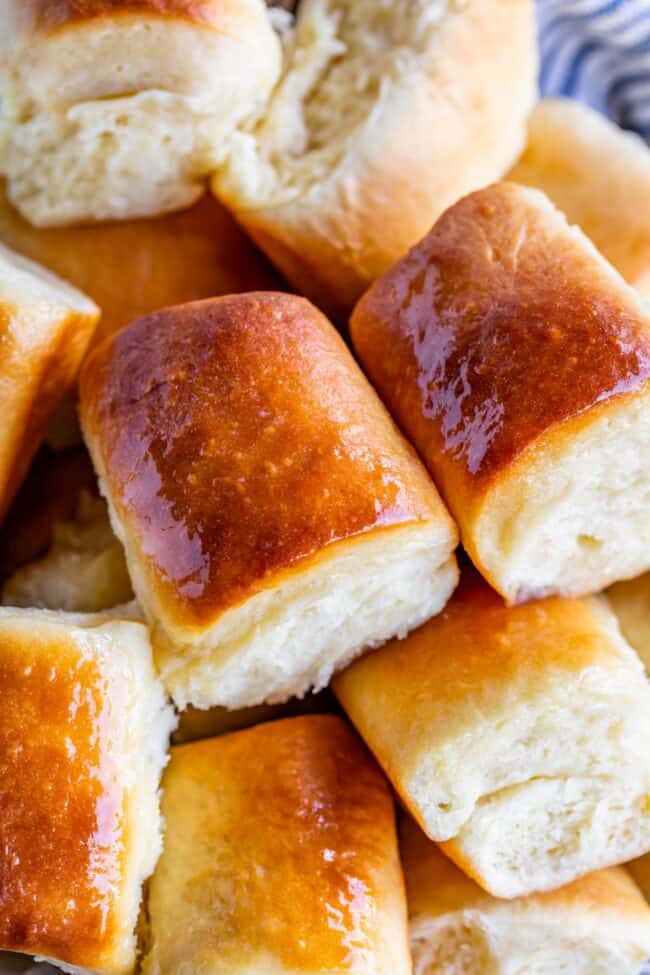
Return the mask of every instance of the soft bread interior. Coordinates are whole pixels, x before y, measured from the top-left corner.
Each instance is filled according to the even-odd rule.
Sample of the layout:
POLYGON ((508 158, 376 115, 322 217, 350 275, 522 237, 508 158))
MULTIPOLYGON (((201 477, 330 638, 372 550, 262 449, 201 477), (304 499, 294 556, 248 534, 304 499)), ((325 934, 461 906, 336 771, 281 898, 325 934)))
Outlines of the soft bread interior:
POLYGON ((494 896, 510 898, 536 891, 553 890, 595 869, 620 864, 650 849, 650 779, 647 768, 642 776, 629 775, 541 777, 502 790, 481 800, 458 836, 442 847, 458 862, 465 865, 494 896))
POLYGON ((410 936, 415 975, 576 975, 634 973, 650 953, 650 912, 628 874, 622 869, 601 870, 556 891, 505 901, 490 896, 454 865, 408 819, 403 821, 401 851, 408 897, 410 936))
MULTIPOLYGON (((466 5, 453 0, 412 0, 402 5, 389 0, 301 0, 295 30, 287 44, 284 73, 262 117, 235 134, 230 153, 216 181, 217 192, 227 199, 232 196, 245 208, 280 204, 305 195, 355 162, 355 153, 372 158, 392 124, 402 121, 404 110, 417 118, 426 113, 426 92, 437 72, 442 88, 448 81, 441 66, 447 57, 445 26, 465 14, 466 5), (425 92, 419 100, 412 95, 417 85, 425 92), (410 90, 410 98, 404 99, 405 89, 410 90)), ((520 134, 502 132, 503 168, 517 151, 520 134)), ((489 114, 489 108, 474 103, 466 109, 489 114)), ((439 138, 453 142, 455 134, 449 130, 439 138)), ((465 160, 469 171, 483 161, 465 160)), ((368 163, 368 177, 372 180, 374 167, 368 163)), ((463 102, 465 96, 456 91, 456 98, 463 102)), ((426 216, 430 224, 436 214, 426 216)))
POLYGON ((607 597, 612 608, 618 619, 621 630, 626 639, 639 655, 644 663, 646 670, 650 675, 650 573, 646 573, 636 578, 617 583, 608 590, 607 597))
POLYGON ((2 592, 2 603, 7 606, 36 607, 73 612, 97 612, 128 602, 133 596, 122 547, 112 532, 105 502, 84 491, 80 496, 75 520, 54 525, 51 549, 43 557, 20 568, 5 583, 2 592))
MULTIPOLYGON (((65 636, 79 646, 80 658, 89 657, 98 660, 107 673, 129 674, 126 683, 128 694, 123 709, 110 728, 114 769, 126 793, 125 820, 126 848, 120 885, 118 928, 119 944, 115 946, 112 964, 117 972, 132 958, 143 883, 152 873, 162 849, 162 825, 159 806, 159 785, 162 771, 168 760, 169 738, 176 724, 176 718, 154 669, 148 632, 144 624, 103 614, 79 614, 0 608, 0 622, 27 639, 30 631, 44 627, 62 628, 65 636)), ((65 971, 76 973, 84 970, 53 959, 36 959, 53 962, 65 971)))
POLYGON ((591 416, 580 418, 561 432, 551 431, 547 443, 534 444, 513 471, 491 490, 476 520, 471 556, 497 588, 511 602, 557 593, 568 596, 598 591, 617 580, 634 577, 650 567, 650 470, 647 464, 647 445, 650 441, 650 389, 631 398, 620 396, 603 408, 596 406, 591 416))
MULTIPOLYGON (((457 583, 457 568, 454 556, 450 555, 448 529, 424 523, 375 531, 329 547, 315 563, 296 567, 280 581, 259 592, 240 605, 227 611, 202 637, 193 639, 190 634, 166 633, 156 621, 155 608, 143 604, 151 619, 157 663, 164 682, 180 709, 190 702, 201 709, 220 704, 234 709, 264 702, 275 703, 325 687, 333 673, 368 648, 379 645, 395 635, 403 636, 442 609, 457 583)), ((136 592, 147 592, 138 582, 138 561, 129 557, 127 545, 127 557, 136 592)))
POLYGON ((613 914, 590 916, 586 908, 584 918, 568 916, 566 910, 545 911, 540 908, 538 918, 531 917, 525 909, 495 905, 486 911, 471 909, 433 919, 422 919, 410 924, 414 975, 612 975, 616 973, 636 975, 650 948, 650 925, 627 925, 613 914))
POLYGON ((59 225, 80 220, 101 220, 153 215, 189 206, 203 193, 206 179, 221 160, 230 134, 246 117, 262 108, 279 74, 282 51, 261 0, 239 0, 225 9, 212 9, 208 23, 186 16, 164 17, 135 14, 111 18, 110 14, 63 26, 43 36, 28 25, 15 25, 14 49, 6 52, 2 102, 0 106, 0 171, 7 177, 9 199, 37 226, 59 225))

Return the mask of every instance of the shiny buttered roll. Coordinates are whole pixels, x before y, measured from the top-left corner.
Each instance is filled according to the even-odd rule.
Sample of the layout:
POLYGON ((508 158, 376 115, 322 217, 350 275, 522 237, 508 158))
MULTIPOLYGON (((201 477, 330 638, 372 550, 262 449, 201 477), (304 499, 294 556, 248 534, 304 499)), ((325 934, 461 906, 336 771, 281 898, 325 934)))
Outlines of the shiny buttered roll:
POLYGON ((650 956, 650 909, 624 869, 616 868, 596 872, 554 892, 506 901, 490 897, 447 858, 410 820, 402 824, 400 846, 407 889, 410 936, 415 975, 511 975, 515 973, 593 975, 637 975, 645 959, 650 956))
POLYGON ((206 179, 222 158, 225 143, 238 123, 261 110, 281 71, 281 48, 262 0, 5 0, 0 11, 0 171, 7 177, 10 199, 33 224, 40 226, 158 214, 191 205, 204 192, 206 179))
POLYGON ((618 619, 621 630, 626 639, 640 656, 650 675, 650 573, 646 573, 637 578, 617 583, 608 590, 607 595, 611 606, 618 619))
POLYGON ((275 293, 252 293, 170 308, 137 321, 98 348, 87 361, 80 383, 82 425, 118 535, 123 543, 134 588, 152 626, 155 649, 163 678, 178 705, 242 707, 281 701, 326 685, 332 673, 368 647, 405 633, 442 609, 456 583, 456 531, 426 471, 398 432, 335 329, 306 299, 275 293))
POLYGON ((572 223, 579 225, 602 253, 629 283, 650 297, 650 149, 639 136, 624 131, 602 115, 577 101, 568 99, 547 99, 540 102, 529 118, 528 143, 522 156, 508 176, 510 180, 543 190, 572 223))
POLYGON ((99 317, 99 309, 89 298, 36 264, 0 245, 0 416, 0 521, 5 514, 24 477, 54 414, 75 381, 79 367, 99 317))
POLYGON ((312 716, 273 722, 223 737, 175 747, 163 783, 163 810, 166 826, 164 851, 150 885, 142 975, 194 975, 201 973, 304 975, 410 975, 406 909, 391 793, 377 766, 345 723, 335 716, 312 716))
POLYGON ((94 344, 140 316, 170 305, 256 288, 277 288, 280 282, 264 258, 223 208, 209 193, 188 209, 158 217, 65 227, 35 228, 8 202, 4 188, 0 188, 0 241, 29 258, 44 265, 90 296, 101 309, 101 319, 92 340, 94 344))
POLYGON ((580 230, 571 227, 540 192, 503 182, 464 198, 441 217, 428 236, 367 292, 352 315, 351 329, 354 346, 375 387, 427 464, 460 527, 463 544, 484 576, 510 603, 557 594, 573 596, 597 592, 614 581, 636 575, 650 566, 650 520, 646 514, 650 483, 650 317, 647 306, 600 255, 580 230))
POLYGON ((563 600, 555 598, 510 608, 476 575, 468 570, 458 591, 442 614, 402 641, 394 641, 356 663, 336 678, 334 687, 340 701, 420 825, 478 883, 495 896, 509 898, 558 887, 594 870, 613 865, 650 851, 650 687, 638 657, 621 636, 614 616, 601 599, 563 600))
POLYGON ((0 713, 0 949, 38 955, 70 971, 130 975, 136 960, 135 930, 143 881, 151 874, 161 849, 158 786, 174 719, 154 672, 147 630, 144 624, 100 616, 63 614, 0 608, 0 686, 3 692, 0 713))
POLYGON ((428 0, 300 0, 295 28, 287 42, 283 74, 264 111, 235 133, 229 152, 213 179, 213 189, 294 286, 334 315, 346 315, 362 291, 425 233, 439 214, 459 197, 504 175, 524 147, 527 116, 536 98, 536 50, 533 3, 528 0, 468 0, 462 3, 433 3, 428 0))

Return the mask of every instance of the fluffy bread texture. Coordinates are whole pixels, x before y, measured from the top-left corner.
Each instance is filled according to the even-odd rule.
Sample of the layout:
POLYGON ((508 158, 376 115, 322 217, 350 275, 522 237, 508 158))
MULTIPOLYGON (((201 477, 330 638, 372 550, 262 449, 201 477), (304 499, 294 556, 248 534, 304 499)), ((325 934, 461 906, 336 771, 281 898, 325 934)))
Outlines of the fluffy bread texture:
POLYGON ((36 226, 153 215, 189 206, 203 194, 207 177, 217 167, 230 134, 248 115, 262 108, 281 70, 281 48, 262 0, 128 0, 118 3, 113 0, 55 0, 5 0, 0 45, 0 171, 7 177, 10 200, 36 226))
POLYGON ((505 901, 491 897, 462 872, 409 820, 401 825, 400 847, 407 889, 410 936, 415 975, 595 975, 637 975, 644 960, 650 956, 650 909, 624 870, 617 868, 596 872, 554 892, 505 901))
POLYGON ((579 228, 572 228, 541 192, 503 182, 468 196, 447 211, 424 240, 367 291, 352 315, 351 335, 360 360, 393 416, 422 456, 459 525, 464 546, 483 575, 510 603, 557 594, 575 596, 598 592, 615 581, 639 574, 650 566, 650 472, 646 463, 650 429, 650 318, 648 306, 595 249, 579 228))
POLYGON ((533 3, 520 0, 300 0, 294 32, 288 41, 283 76, 263 114, 235 134, 229 153, 213 179, 213 189, 293 285, 333 315, 346 314, 369 283, 382 273, 427 231, 439 214, 462 195, 503 176, 524 146, 526 118, 535 98, 536 58, 533 3))
POLYGON ((508 898, 556 888, 597 869, 621 863, 650 850, 650 687, 637 656, 621 637, 615 618, 602 599, 548 600, 510 608, 470 569, 444 612, 401 642, 395 641, 359 661, 335 679, 333 689, 418 823, 464 870, 494 896, 508 898))
POLYGON ((226 972, 230 975, 292 975, 334 972, 341 975, 406 975, 410 974, 405 896, 398 854, 393 799, 381 772, 348 726, 336 716, 313 716, 276 721, 223 737, 175 747, 163 782, 163 811, 166 823, 165 848, 151 883, 143 975, 194 975, 198 972, 226 972))
POLYGON ((167 306, 255 288, 279 288, 281 283, 266 261, 228 214, 209 193, 191 208, 155 218, 51 228, 35 228, 9 203, 4 186, 0 186, 0 239, 13 249, 48 268, 90 296, 102 310, 101 319, 92 340, 93 344, 139 317, 167 306))
POLYGON ((564 212, 570 222, 579 225, 600 251, 631 285, 650 298, 650 226, 646 215, 650 212, 650 149, 638 135, 624 131, 602 115, 577 101, 568 99, 545 99, 538 104, 530 116, 527 147, 507 179, 540 189, 564 212))
POLYGON ((99 317, 99 309, 89 298, 43 268, 0 245, 0 414, 3 418, 0 427, 0 521, 5 515, 56 410, 71 388, 99 317))
POLYGON ((608 590, 607 595, 611 606, 618 619, 621 630, 628 643, 634 648, 641 658, 650 674, 650 573, 646 573, 636 578, 617 583, 608 590))
POLYGON ((426 471, 398 432, 331 324, 305 299, 283 294, 253 293, 171 308, 136 322, 99 347, 87 361, 80 384, 83 427, 116 532, 124 545, 133 587, 151 623, 157 662, 177 705, 242 707, 279 702, 326 685, 332 673, 366 648, 406 632, 440 610, 457 582, 456 531, 426 471))
POLYGON ((135 963, 135 930, 143 881, 151 874, 161 850, 158 787, 174 717, 154 671, 148 633, 144 624, 100 615, 82 615, 4 608, 0 610, 0 684, 4 701, 0 713, 0 948, 42 956, 68 971, 129 975, 135 963))
POLYGON ((133 595, 122 547, 112 531, 105 501, 86 492, 81 493, 75 519, 54 525, 52 545, 47 553, 39 559, 22 567, 5 582, 2 591, 2 603, 7 606, 34 607, 73 612, 99 612, 130 601, 133 595))

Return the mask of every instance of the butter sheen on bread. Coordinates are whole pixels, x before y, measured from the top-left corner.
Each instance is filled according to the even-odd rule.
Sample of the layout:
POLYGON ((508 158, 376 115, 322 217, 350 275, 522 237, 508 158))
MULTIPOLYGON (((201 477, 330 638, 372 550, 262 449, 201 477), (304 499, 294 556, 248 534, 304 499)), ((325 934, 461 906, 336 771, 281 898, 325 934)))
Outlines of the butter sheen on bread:
POLYGON ((650 313, 642 299, 540 192, 503 182, 463 198, 442 216, 425 239, 369 289, 355 309, 351 322, 352 342, 367 373, 400 426, 425 461, 460 528, 464 546, 484 576, 510 603, 555 594, 572 596, 598 592, 612 582, 639 574, 650 566, 650 521, 646 515, 650 492, 650 473, 646 461, 650 430, 650 313))
POLYGON ((94 615, 2 608, 0 612, 0 684, 3 696, 0 723, 0 948, 45 957, 66 971, 130 975, 136 960, 135 930, 143 882, 152 871, 162 847, 157 789, 175 719, 154 671, 147 629, 142 623, 94 615))
POLYGON ((295 975, 410 975, 404 888, 398 855, 394 805, 390 790, 378 767, 346 723, 336 716, 311 716, 272 722, 222 737, 175 747, 163 783, 163 812, 167 826, 165 849, 151 882, 143 975, 194 975, 204 973, 295 975))
POLYGON ((392 423, 335 329, 308 301, 294 296, 264 292, 233 296, 171 308, 139 320, 102 345, 87 359, 80 383, 82 424, 117 535, 124 545, 133 588, 149 619, 161 674, 179 707, 224 705, 233 708, 281 701, 327 684, 332 673, 368 647, 409 630, 440 610, 456 584, 456 530, 424 468, 392 423))

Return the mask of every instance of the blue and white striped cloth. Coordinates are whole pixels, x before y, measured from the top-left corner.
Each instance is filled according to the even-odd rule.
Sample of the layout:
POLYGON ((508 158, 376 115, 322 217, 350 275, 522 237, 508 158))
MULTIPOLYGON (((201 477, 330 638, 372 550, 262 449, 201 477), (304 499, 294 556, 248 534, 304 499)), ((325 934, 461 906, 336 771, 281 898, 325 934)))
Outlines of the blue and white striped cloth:
POLYGON ((540 87, 543 95, 565 95, 585 102, 613 119, 625 128, 637 131, 650 141, 650 0, 537 0, 541 55, 540 87))

